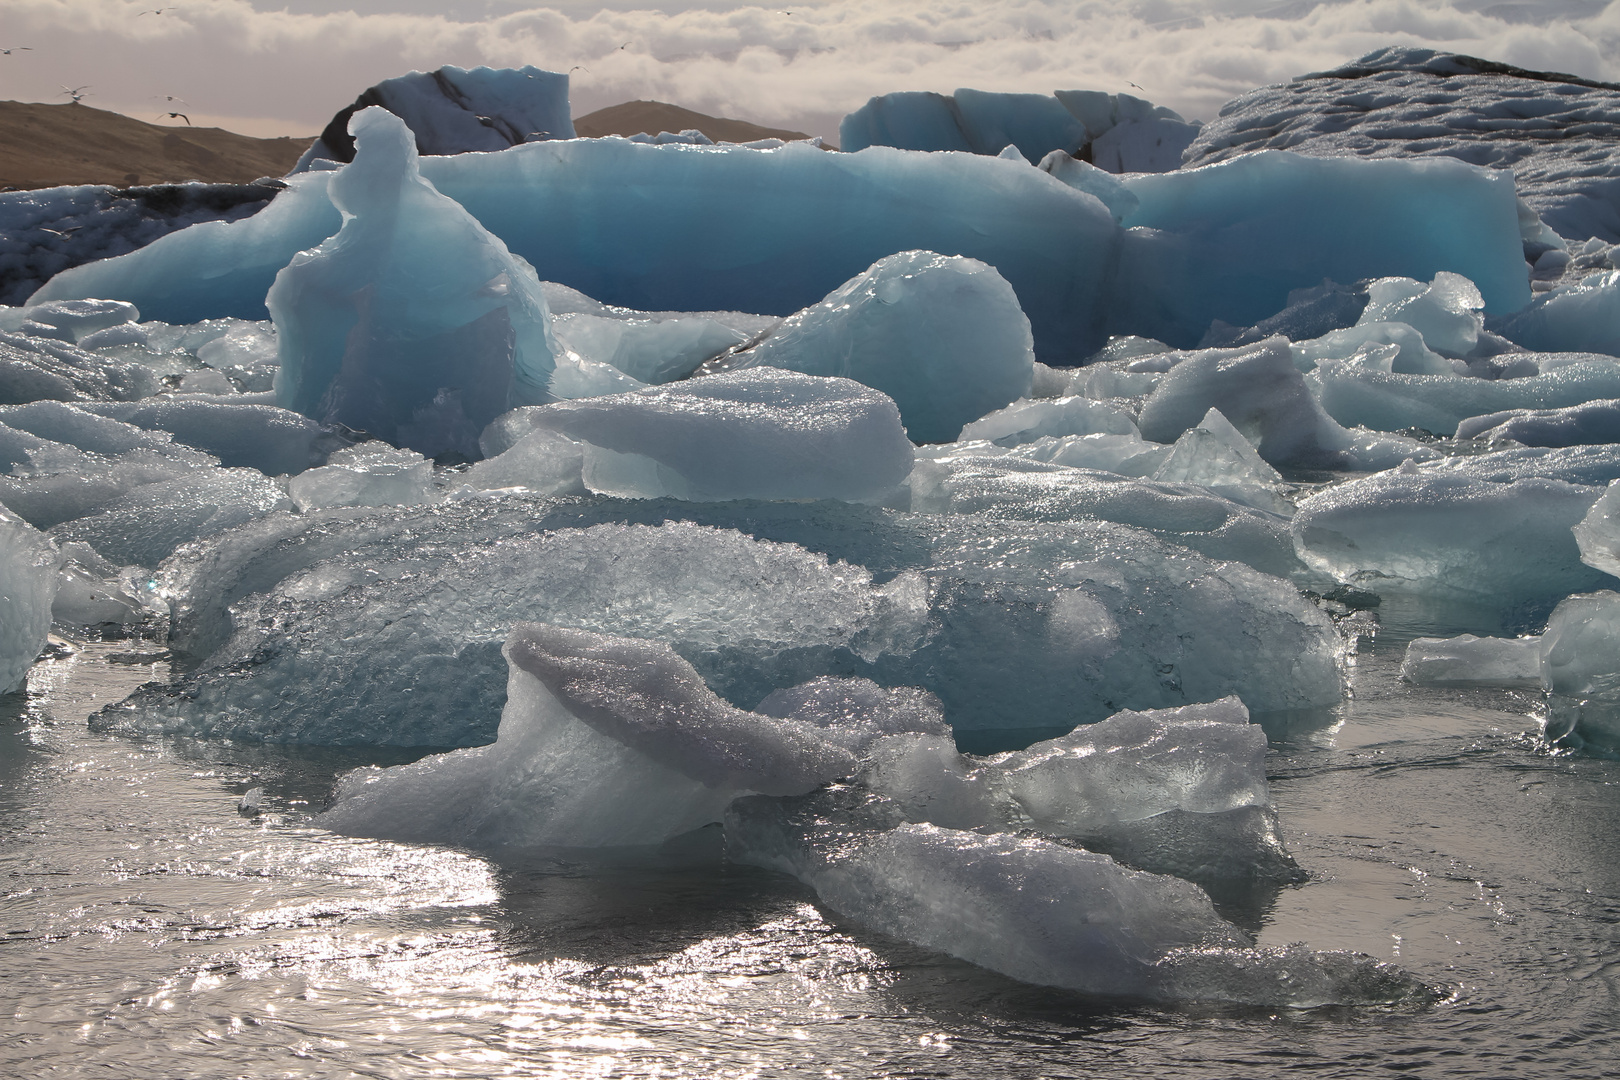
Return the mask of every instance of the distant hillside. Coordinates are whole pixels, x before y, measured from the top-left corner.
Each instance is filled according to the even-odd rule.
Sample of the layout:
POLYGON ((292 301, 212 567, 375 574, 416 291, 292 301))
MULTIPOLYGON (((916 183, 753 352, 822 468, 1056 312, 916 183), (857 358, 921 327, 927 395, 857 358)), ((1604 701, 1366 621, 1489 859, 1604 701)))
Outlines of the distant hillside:
POLYGON ((747 142, 769 138, 796 140, 810 138, 804 132, 770 128, 740 120, 710 116, 667 103, 637 100, 605 108, 574 120, 577 135, 584 137, 615 135, 628 136, 643 133, 654 135, 666 131, 675 133, 694 128, 714 141, 747 142))
POLYGON ((49 104, 0 101, 0 188, 28 189, 71 184, 145 185, 193 180, 221 183, 246 183, 263 176, 281 176, 292 167, 313 138, 256 139, 216 128, 160 126, 81 104, 49 104))

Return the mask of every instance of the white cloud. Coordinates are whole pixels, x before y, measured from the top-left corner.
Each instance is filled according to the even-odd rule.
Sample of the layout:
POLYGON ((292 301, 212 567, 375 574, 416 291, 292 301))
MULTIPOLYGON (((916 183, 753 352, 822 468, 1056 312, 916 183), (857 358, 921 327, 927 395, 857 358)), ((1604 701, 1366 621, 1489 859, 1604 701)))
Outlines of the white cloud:
POLYGON ((668 100, 703 111, 834 135, 838 118, 873 95, 898 90, 981 89, 1044 92, 1063 87, 1137 92, 1190 116, 1209 117, 1230 97, 1257 86, 1333 66, 1385 44, 1422 45, 1609 80, 1620 79, 1620 9, 1583 0, 1547 0, 1537 22, 1523 22, 1524 5, 1406 0, 1131 0, 824 0, 782 8, 720 2, 675 4, 655 12, 561 0, 552 8, 469 1, 430 15, 414 0, 375 0, 346 11, 260 10, 246 0, 193 0, 161 15, 137 15, 151 0, 7 0, 6 45, 30 45, 34 51, 0 57, 0 93, 30 100, 63 100, 60 85, 92 84, 90 103, 144 117, 168 93, 185 98, 192 119, 262 133, 312 133, 365 86, 416 67, 531 64, 573 73, 575 114, 633 98, 668 100))

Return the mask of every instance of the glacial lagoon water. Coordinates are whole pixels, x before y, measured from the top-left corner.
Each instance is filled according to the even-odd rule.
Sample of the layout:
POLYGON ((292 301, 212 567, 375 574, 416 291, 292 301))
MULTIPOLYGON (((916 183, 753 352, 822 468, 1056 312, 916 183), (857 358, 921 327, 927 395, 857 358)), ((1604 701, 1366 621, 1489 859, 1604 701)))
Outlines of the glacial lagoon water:
POLYGON ((1397 678, 1405 638, 1390 629, 1361 642, 1346 702, 1330 712, 1264 720, 1272 744, 1267 768, 1287 841, 1311 879, 1297 886, 1218 898, 1223 912, 1269 944, 1354 949, 1397 962, 1437 989, 1432 1006, 1276 1013, 1238 1008, 1144 1006, 1028 986, 933 952, 868 933, 818 905, 807 887, 781 874, 725 862, 716 829, 657 851, 481 853, 340 837, 322 830, 316 817, 340 772, 363 763, 405 761, 398 751, 303 749, 170 740, 137 741, 88 731, 87 715, 168 668, 160 645, 135 641, 78 644, 37 664, 27 692, 0 701, 0 1074, 35 1077, 497 1077, 959 1077, 1379 1075, 1581 1078, 1612 1075, 1620 1038, 1620 762, 1550 753, 1533 738, 1537 695, 1526 691, 1417 689, 1397 678), (263 787, 259 814, 239 811, 243 794, 263 787))

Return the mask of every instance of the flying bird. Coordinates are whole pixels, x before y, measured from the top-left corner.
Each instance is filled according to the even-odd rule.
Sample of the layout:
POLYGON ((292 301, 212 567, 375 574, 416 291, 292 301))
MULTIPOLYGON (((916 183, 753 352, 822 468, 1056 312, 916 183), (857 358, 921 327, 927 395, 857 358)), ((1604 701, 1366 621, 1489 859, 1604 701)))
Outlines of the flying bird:
POLYGON ((138 12, 137 17, 148 14, 160 15, 173 10, 178 10, 178 4, 163 8, 145 10, 138 12))
POLYGON ((629 45, 634 43, 631 41, 627 41, 619 46, 618 49, 621 51, 627 49, 629 45))
POLYGON ((1143 89, 1140 85, 1130 81, 1127 81, 1129 86, 1133 87, 1137 89, 1141 90, 1143 89))
POLYGON ((169 119, 178 118, 184 120, 189 126, 193 126, 187 115, 179 112, 169 112, 165 114, 161 113, 157 115, 159 119, 166 115, 169 119))
POLYGON ((583 65, 575 65, 569 71, 570 75, 574 70, 584 70, 589 71, 589 69, 583 65))
POLYGON ((10 48, 0 49, 0 55, 9 55, 15 51, 33 51, 31 47, 12 47, 10 48))
POLYGON ((76 88, 69 88, 62 86, 62 92, 71 98, 71 103, 75 104, 80 103, 83 97, 86 96, 85 91, 89 89, 89 84, 76 88))

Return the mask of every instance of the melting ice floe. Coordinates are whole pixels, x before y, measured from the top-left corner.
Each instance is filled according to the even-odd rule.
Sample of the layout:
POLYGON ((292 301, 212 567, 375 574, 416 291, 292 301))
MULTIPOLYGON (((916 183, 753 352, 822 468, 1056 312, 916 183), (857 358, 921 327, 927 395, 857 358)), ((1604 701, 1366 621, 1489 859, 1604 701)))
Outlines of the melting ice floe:
POLYGON ((1133 862, 1168 860, 1187 876, 1245 875, 1285 880, 1297 873, 1276 835, 1263 769, 1264 739, 1235 698, 1212 706, 1117 716, 1088 732, 996 758, 972 759, 956 753, 928 696, 827 678, 772 697, 772 715, 748 714, 721 701, 667 645, 527 623, 509 635, 510 692, 496 743, 389 769, 362 769, 346 777, 322 823, 347 833, 490 846, 651 844, 724 816, 731 857, 791 872, 813 886, 826 904, 868 926, 1037 983, 1141 997, 1224 999, 1297 1006, 1422 998, 1423 989, 1392 968, 1347 955, 1254 951, 1242 933, 1218 917, 1204 892, 1185 880, 1121 866, 1110 856, 1007 830, 1033 827, 1046 835, 1107 838, 1114 831, 1133 862), (1240 989, 1221 974, 1245 971, 1240 989))

